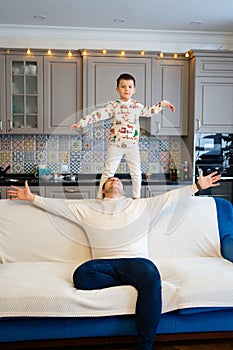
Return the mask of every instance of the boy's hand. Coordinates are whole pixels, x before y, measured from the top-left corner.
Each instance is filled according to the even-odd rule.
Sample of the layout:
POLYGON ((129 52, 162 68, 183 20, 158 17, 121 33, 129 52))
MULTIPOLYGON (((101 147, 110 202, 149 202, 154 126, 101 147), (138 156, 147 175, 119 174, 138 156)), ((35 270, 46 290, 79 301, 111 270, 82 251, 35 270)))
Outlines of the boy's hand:
POLYGON ((166 107, 171 109, 173 113, 174 111, 175 113, 175 106, 168 101, 167 100, 167 104, 166 107))
POLYGON ((76 123, 71 125, 70 128, 72 130, 81 128, 82 126, 80 122, 78 122, 76 123))

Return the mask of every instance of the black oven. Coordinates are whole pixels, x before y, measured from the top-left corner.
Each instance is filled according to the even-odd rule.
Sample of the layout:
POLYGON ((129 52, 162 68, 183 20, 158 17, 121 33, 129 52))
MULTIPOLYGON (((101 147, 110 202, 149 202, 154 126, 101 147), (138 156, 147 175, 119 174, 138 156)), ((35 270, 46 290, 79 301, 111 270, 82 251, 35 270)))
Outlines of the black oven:
POLYGON ((233 203, 233 134, 195 134, 195 150, 194 173, 195 182, 197 181, 201 168, 203 172, 203 175, 207 175, 216 170, 221 176, 220 186, 210 188, 206 190, 202 190, 198 195, 205 196, 211 196, 225 198, 233 203))
POLYGON ((220 186, 215 187, 211 187, 207 189, 201 191, 197 193, 197 195, 202 196, 209 196, 227 199, 228 200, 233 204, 233 177, 222 177, 220 182, 220 186))

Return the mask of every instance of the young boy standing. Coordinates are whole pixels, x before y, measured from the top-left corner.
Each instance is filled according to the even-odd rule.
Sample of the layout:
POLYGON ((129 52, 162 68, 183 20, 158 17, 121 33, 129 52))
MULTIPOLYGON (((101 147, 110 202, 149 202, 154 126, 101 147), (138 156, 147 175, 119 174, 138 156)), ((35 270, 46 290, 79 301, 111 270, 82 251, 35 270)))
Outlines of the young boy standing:
POLYGON ((71 129, 80 128, 101 120, 112 119, 112 125, 110 129, 109 144, 105 166, 100 182, 99 190, 97 198, 102 198, 102 187, 108 177, 113 177, 124 154, 127 165, 128 164, 132 181, 132 197, 136 199, 140 198, 141 188, 141 170, 140 163, 139 140, 140 128, 139 117, 150 117, 158 113, 164 108, 169 107, 174 113, 175 107, 168 101, 164 100, 152 106, 144 106, 131 98, 136 90, 135 78, 126 72, 118 77, 117 82, 116 92, 119 93, 120 100, 107 102, 106 106, 93 112, 82 118, 75 124, 71 125, 71 129))

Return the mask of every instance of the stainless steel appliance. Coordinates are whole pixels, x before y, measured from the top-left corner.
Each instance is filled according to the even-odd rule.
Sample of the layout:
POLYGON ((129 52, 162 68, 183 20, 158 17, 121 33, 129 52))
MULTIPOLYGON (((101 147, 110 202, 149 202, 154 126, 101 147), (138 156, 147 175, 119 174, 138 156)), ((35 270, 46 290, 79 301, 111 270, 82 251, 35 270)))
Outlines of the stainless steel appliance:
POLYGON ((208 175, 210 173, 214 171, 218 171, 221 175, 220 186, 211 188, 199 192, 198 195, 204 196, 208 196, 221 197, 230 200, 233 204, 233 134, 215 134, 195 134, 195 155, 193 177, 194 175, 194 182, 196 182, 198 178, 200 170, 202 168, 204 175, 208 175))

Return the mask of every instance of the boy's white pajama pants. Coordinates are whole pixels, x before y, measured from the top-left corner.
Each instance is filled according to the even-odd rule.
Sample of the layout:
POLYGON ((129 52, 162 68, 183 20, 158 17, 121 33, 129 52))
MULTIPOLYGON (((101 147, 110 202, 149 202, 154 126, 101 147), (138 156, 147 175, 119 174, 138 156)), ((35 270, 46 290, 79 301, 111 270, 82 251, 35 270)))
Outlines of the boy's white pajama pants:
POLYGON ((97 198, 102 200, 102 189, 103 185, 108 178, 114 176, 116 171, 123 156, 125 156, 125 160, 129 168, 132 181, 132 198, 140 198, 141 194, 141 171, 140 160, 139 143, 135 144, 125 147, 120 147, 114 144, 109 143, 109 147, 107 152, 107 156, 105 164, 105 168, 101 177, 98 194, 97 198))

